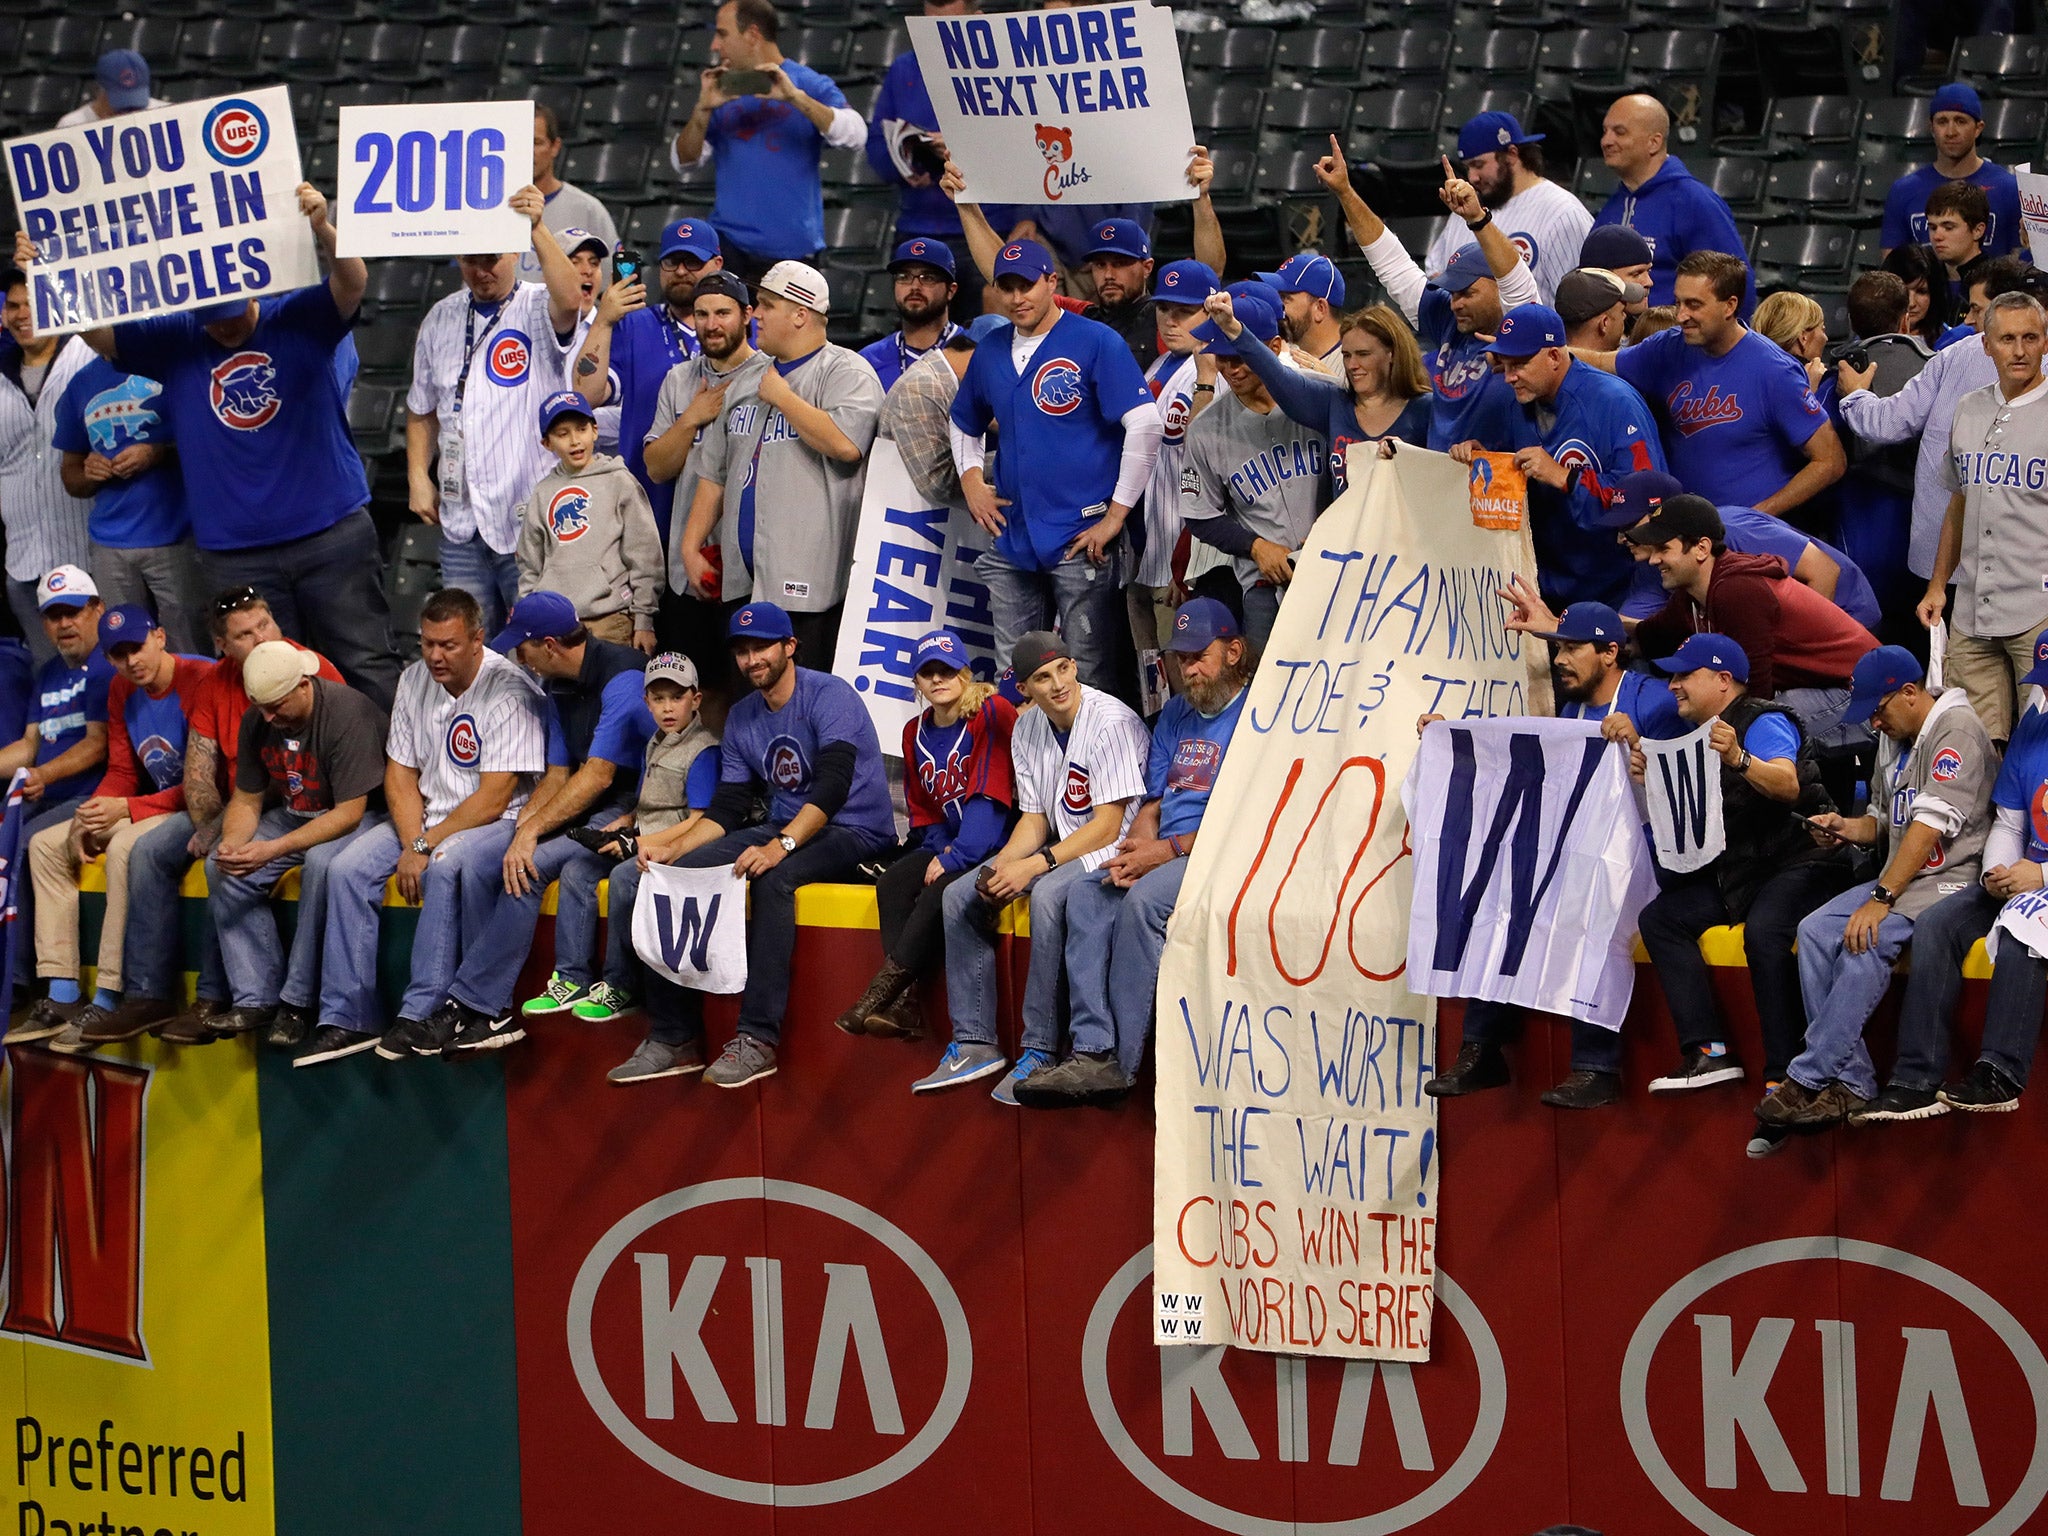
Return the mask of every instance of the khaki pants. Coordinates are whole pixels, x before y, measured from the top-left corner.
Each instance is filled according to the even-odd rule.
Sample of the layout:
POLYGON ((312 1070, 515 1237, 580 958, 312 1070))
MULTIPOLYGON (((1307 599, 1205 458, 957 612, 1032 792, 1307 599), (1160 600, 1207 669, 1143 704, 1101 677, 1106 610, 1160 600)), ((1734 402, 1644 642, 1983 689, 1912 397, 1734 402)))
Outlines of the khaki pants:
POLYGON ((1944 679, 1947 685, 1962 687, 1992 740, 2002 743, 2010 739, 2017 717, 2016 697, 2020 679, 2034 666, 2036 644, 2048 628, 2048 623, 2028 631, 2005 637, 1972 637, 1951 630, 1946 653, 1944 679))
POLYGON ((1172 600, 1172 586, 1150 587, 1133 582, 1126 590, 1128 616, 1135 647, 1140 654, 1149 649, 1160 651, 1169 688, 1176 695, 1181 689, 1177 654, 1161 645, 1161 636, 1170 637, 1176 608, 1172 600))
POLYGON ((623 645, 631 645, 634 631, 631 614, 621 611, 595 618, 583 618, 581 622, 588 632, 599 639, 623 645))
MULTIPOLYGON (((28 859, 35 895, 36 974, 40 978, 79 978, 77 875, 86 857, 80 842, 81 828, 73 821, 45 829, 30 840, 28 859)), ((125 821, 116 827, 105 851, 105 909, 98 960, 97 987, 111 991, 122 990, 123 943, 128 899, 128 859, 135 840, 158 818, 150 817, 141 822, 125 821)))

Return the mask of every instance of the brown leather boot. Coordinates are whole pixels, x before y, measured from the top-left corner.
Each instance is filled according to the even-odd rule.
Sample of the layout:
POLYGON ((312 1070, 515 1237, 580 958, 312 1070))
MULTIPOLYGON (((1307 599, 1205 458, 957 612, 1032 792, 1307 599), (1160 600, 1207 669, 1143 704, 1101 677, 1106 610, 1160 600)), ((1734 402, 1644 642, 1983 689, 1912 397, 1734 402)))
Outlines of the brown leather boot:
POLYGON ((926 1034, 918 987, 914 979, 883 1007, 869 1014, 865 1021, 867 1035, 877 1038, 914 1040, 923 1038, 926 1034))
POLYGON ((871 1015, 879 1013, 915 980, 912 972, 886 959, 858 1001, 835 1020, 836 1027, 849 1035, 860 1036, 870 1033, 867 1022, 871 1015))
POLYGON ((213 1018, 227 1009, 226 1003, 212 999, 198 998, 190 1008, 162 1026, 158 1033, 158 1038, 173 1045, 194 1045, 208 1043, 218 1037, 210 1024, 213 1018))

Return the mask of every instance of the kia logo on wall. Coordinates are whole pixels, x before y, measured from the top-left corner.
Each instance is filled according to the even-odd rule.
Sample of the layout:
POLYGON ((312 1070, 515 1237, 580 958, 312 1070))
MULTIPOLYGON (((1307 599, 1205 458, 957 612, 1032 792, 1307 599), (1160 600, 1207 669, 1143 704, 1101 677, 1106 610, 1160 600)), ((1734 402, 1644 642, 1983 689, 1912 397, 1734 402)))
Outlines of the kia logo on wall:
POLYGON ((1172 1508, 1217 1530, 1255 1536, 1384 1536, 1420 1526, 1466 1490, 1491 1458, 1505 1421, 1507 1385, 1502 1353, 1487 1321, 1471 1298, 1439 1269, 1435 1359, 1418 1369, 1399 1363, 1276 1355, 1216 1346, 1154 1347, 1151 1323, 1152 1250, 1148 1245, 1121 1267, 1104 1286, 1087 1321, 1080 1362, 1087 1400, 1102 1438, 1133 1477, 1172 1508))
POLYGON ((571 1290, 567 1320, 569 1350, 579 1386, 605 1428, 641 1461, 685 1486, 737 1502, 788 1507, 825 1505, 870 1495, 910 1473, 943 1444, 961 1416, 972 1378, 972 1344, 965 1311, 938 1263, 898 1227, 856 1202, 811 1186, 774 1179, 738 1178, 698 1184, 651 1200, 613 1224, 585 1258, 571 1290))
POLYGON ((2048 1360, 2017 1319, 1985 1290, 1919 1255, 1862 1241, 1819 1236, 1767 1242, 1730 1253, 1687 1274, 1653 1304, 1633 1333, 1622 1365, 1620 1406, 1630 1445, 1653 1486, 1680 1515, 1707 1536, 1770 1536, 1840 1518, 1844 1499, 1870 1518, 1906 1519, 1916 1536, 2006 1536, 2027 1529, 2048 1492, 2048 1360), (2032 1424, 2012 1422, 2014 1407, 2031 1402, 2032 1424))

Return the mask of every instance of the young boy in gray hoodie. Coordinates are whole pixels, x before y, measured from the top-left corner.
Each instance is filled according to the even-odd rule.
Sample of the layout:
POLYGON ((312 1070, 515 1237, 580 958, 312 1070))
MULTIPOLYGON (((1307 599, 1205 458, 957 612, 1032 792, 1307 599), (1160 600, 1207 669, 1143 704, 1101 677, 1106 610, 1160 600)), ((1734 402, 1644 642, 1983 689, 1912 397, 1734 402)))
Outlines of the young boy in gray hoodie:
POLYGON ((517 551, 520 597, 542 587, 571 599, 584 626, 600 639, 633 646, 651 656, 656 648, 654 621, 665 573, 664 552, 646 495, 621 459, 596 453, 598 433, 593 409, 581 392, 563 391, 550 396, 541 407, 539 424, 543 443, 556 457, 558 466, 541 479, 525 505, 517 551))

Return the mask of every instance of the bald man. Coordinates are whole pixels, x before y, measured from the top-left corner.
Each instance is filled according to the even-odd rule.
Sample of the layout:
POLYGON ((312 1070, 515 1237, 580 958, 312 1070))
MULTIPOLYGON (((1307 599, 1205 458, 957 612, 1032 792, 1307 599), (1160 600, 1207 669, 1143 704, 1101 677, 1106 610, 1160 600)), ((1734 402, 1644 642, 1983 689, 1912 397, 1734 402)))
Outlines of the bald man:
MULTIPOLYGON (((1602 157, 1621 182, 1594 220, 1594 227, 1617 225, 1636 230, 1651 246, 1649 303, 1666 306, 1675 302, 1674 283, 1678 261, 1695 251, 1721 251, 1746 260, 1746 248, 1726 202, 1667 151, 1671 120, 1664 106, 1649 94, 1632 94, 1618 99, 1606 113, 1601 140, 1602 157)), ((1738 314, 1746 320, 1757 300, 1752 276, 1738 314)))

